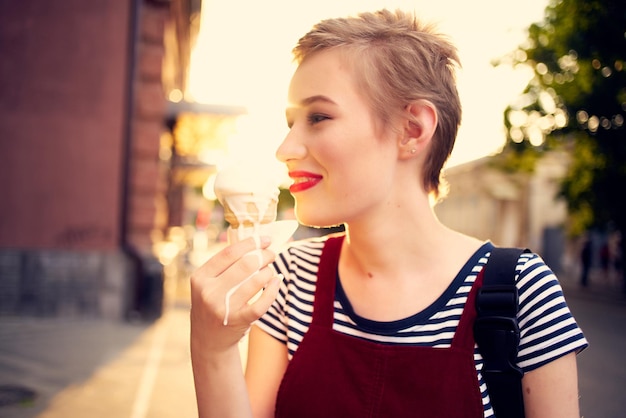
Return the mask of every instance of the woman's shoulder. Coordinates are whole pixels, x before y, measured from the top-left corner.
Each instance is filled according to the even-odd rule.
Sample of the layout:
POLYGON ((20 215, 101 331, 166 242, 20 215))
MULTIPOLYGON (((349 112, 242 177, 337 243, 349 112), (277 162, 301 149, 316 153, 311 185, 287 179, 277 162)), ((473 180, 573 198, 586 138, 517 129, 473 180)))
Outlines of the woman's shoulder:
POLYGON ((278 252, 277 256, 280 257, 292 258, 305 257, 315 257, 320 258, 322 251, 328 240, 342 237, 344 233, 339 233, 337 234, 331 234, 306 238, 289 242, 278 252))
MULTIPOLYGON (((558 286, 559 282, 554 273, 539 254, 528 249, 519 248, 520 253, 515 265, 515 270, 510 273, 514 275, 514 279, 520 295, 523 294, 527 295, 529 291, 538 287, 553 286, 558 286)), ((491 258, 492 250, 495 246, 489 249, 489 258, 491 258)))
POLYGON ((520 255, 516 267, 516 280, 518 287, 527 287, 527 286, 539 283, 549 283, 558 284, 558 280, 553 271, 540 255, 534 252, 528 250, 520 255))
POLYGON ((329 239, 342 236, 340 234, 327 235, 308 238, 290 242, 279 251, 273 264, 277 271, 281 273, 287 277, 287 275, 294 275, 299 276, 303 275, 307 277, 316 275, 316 273, 323 249, 329 239))

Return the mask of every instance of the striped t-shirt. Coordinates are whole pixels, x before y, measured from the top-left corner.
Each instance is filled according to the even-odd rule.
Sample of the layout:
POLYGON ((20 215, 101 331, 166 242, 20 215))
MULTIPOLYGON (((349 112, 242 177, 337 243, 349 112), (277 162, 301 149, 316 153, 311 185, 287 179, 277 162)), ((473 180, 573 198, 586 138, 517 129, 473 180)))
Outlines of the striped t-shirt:
MULTIPOLYGON (((520 342, 517 364, 527 373, 566 354, 584 349, 588 344, 565 302, 561 288, 555 276, 538 255, 524 252, 520 257, 516 269, 516 283, 519 294, 519 306, 518 319, 520 330, 520 342)), ((426 309, 402 320, 387 322, 373 321, 359 316, 353 311, 338 279, 335 293, 333 330, 381 344, 400 344, 446 348, 450 347, 471 287, 487 260, 493 247, 492 243, 485 243, 467 262, 444 293, 426 309)), ((274 269, 285 277, 276 300, 269 310, 257 323, 261 329, 287 345, 290 360, 294 355, 312 320, 313 304, 319 260, 327 237, 321 237, 295 243, 278 255, 273 265, 274 269)), ((494 416, 486 386, 481 375, 482 358, 475 348, 474 358, 486 417, 494 416)))

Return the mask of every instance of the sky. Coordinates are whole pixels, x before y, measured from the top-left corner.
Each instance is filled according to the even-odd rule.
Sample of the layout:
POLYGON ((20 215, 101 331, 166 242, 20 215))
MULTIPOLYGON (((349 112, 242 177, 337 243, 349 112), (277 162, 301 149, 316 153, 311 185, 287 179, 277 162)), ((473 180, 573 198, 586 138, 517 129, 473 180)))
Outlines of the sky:
POLYGON ((495 68, 491 65, 492 60, 511 52, 526 39, 526 30, 530 24, 541 21, 549 0, 475 0, 470 2, 463 0, 311 0, 203 0, 200 31, 192 55, 188 100, 212 104, 246 106, 249 115, 241 124, 238 135, 231 141, 233 151, 273 159, 273 152, 287 132, 284 114, 288 84, 295 67, 292 61, 291 50, 299 38, 321 19, 355 14, 361 11, 399 8, 415 12, 423 20, 434 23, 441 33, 448 35, 458 48, 462 66, 458 74, 458 86, 463 108, 463 120, 448 167, 496 153, 504 144, 503 111, 521 92, 529 79, 529 72, 502 66, 495 68))

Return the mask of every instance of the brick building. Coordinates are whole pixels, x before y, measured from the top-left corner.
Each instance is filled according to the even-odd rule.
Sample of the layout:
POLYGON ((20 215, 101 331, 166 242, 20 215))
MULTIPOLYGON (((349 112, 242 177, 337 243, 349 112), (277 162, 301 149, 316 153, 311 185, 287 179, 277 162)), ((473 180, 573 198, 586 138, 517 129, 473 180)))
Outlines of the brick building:
POLYGON ((171 224, 169 208, 171 159, 163 153, 162 138, 167 129, 168 93, 185 91, 185 82, 191 47, 198 26, 200 0, 23 0, 0 2, 0 180, 3 186, 0 192, 0 314, 92 316, 119 320, 138 314, 151 318, 160 313, 162 267, 154 256, 153 247, 171 224))

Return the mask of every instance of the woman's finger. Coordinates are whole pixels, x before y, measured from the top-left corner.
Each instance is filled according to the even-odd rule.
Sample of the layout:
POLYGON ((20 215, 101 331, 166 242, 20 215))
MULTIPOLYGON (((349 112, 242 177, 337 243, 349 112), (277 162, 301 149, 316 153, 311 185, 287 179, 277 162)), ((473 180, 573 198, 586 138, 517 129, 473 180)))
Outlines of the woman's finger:
POLYGON ((257 299, 253 302, 242 307, 240 314, 243 320, 244 321, 249 324, 259 319, 270 307, 275 300, 279 292, 280 284, 284 278, 281 274, 279 274, 272 277, 272 278, 267 284, 257 299))
MULTIPOLYGON (((263 250, 258 250, 247 254, 227 271, 229 276, 232 270, 242 270, 235 272, 234 276, 238 278, 236 282, 229 280, 231 286, 225 295, 224 299, 225 311, 223 324, 227 326, 231 310, 247 304, 268 282, 273 275, 273 271, 267 267, 267 261, 263 254, 263 250), (252 274, 248 274, 251 270, 252 274)), ((228 276, 225 272, 224 276, 228 276)))
POLYGON ((248 246, 241 246, 232 253, 222 252, 218 253, 210 260, 192 273, 190 278, 192 290, 195 289, 206 295, 221 298, 224 293, 237 286, 258 271, 265 267, 274 260, 275 254, 271 251, 267 249, 254 249, 248 253, 244 253, 236 260, 232 263, 230 260, 231 255, 238 255, 242 249, 250 248, 249 244, 248 246), (227 261, 220 260, 227 257, 227 261))
POLYGON ((254 236, 227 246, 221 250, 196 270, 199 276, 210 277, 216 277, 221 274, 240 259, 246 254, 256 250, 267 249, 272 240, 266 236, 254 236))
POLYGON ((239 307, 248 303, 255 298, 260 291, 268 285, 272 278, 276 276, 275 272, 271 267, 265 266, 260 270, 251 275, 232 288, 230 292, 231 306, 234 307, 239 307))

